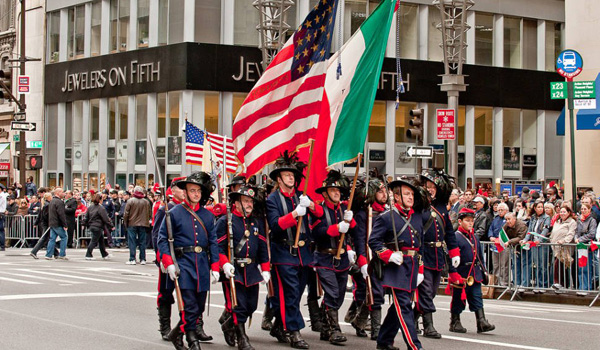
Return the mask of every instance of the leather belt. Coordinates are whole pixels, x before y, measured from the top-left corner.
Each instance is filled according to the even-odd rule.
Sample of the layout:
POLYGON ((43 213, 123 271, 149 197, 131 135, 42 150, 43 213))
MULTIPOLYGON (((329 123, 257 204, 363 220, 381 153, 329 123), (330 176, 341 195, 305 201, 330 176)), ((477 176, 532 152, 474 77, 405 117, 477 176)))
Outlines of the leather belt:
MULTIPOLYGON (((324 254, 336 255, 337 253, 337 249, 329 248, 325 249, 317 249, 318 252, 324 254)), ((343 248, 342 247, 340 254, 344 254, 345 253, 345 249, 343 248)))
POLYGON ((417 255, 418 255, 418 251, 414 250, 403 250, 402 253, 403 255, 413 257, 417 255))
POLYGON ((436 242, 425 242, 426 245, 430 247, 433 247, 438 248, 442 247, 444 242, 438 241, 436 242))
POLYGON ((194 253, 201 253, 207 249, 200 246, 187 246, 185 247, 176 247, 175 249, 176 253, 180 253, 180 254, 193 252, 194 253))
MULTIPOLYGON (((291 243, 286 240, 283 240, 278 242, 279 244, 286 245, 292 247, 294 243, 293 240, 291 243)), ((298 247, 303 247, 305 246, 307 242, 304 240, 299 240, 298 243, 298 247)))
POLYGON ((251 264, 253 261, 253 259, 249 258, 235 258, 235 263, 239 265, 240 267, 244 267, 247 265, 251 264))

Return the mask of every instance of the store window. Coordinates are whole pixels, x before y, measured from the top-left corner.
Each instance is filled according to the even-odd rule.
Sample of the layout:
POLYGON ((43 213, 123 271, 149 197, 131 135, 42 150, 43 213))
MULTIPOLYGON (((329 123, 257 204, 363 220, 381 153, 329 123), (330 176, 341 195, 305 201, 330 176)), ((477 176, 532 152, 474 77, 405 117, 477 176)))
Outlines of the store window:
POLYGON ((205 100, 205 130, 214 133, 219 133, 219 93, 215 92, 204 92, 205 100))
POLYGON ((108 99, 108 114, 109 112, 108 118, 109 122, 108 129, 109 140, 113 140, 115 139, 116 131, 117 109, 117 99, 115 98, 112 98, 108 99))
MULTIPOLYGON (((83 101, 75 101, 72 103, 73 123, 72 132, 73 138, 73 142, 83 142, 83 101)), ((53 130, 52 128, 48 130, 53 130)))
POLYGON ((129 38, 130 8, 130 0, 110 0, 110 48, 111 52, 122 51, 126 51, 129 38))
POLYGON ((169 0, 159 0, 158 17, 158 45, 166 45, 168 38, 168 29, 167 31, 169 20, 169 0))
POLYGON ((147 94, 136 95, 136 140, 143 140, 147 139, 147 121, 148 115, 147 110, 148 98, 147 94))
POLYGON ((73 140, 72 131, 73 133, 73 105, 70 101, 65 104, 66 113, 65 124, 66 131, 65 129, 65 143, 66 147, 71 147, 73 140))
POLYGON ((169 121, 168 119, 169 127, 169 136, 179 136, 180 132, 180 126, 181 110, 180 106, 181 96, 181 92, 177 91, 178 92, 168 92, 168 101, 169 121))
POLYGON ((406 132, 410 125, 409 123, 411 118, 410 115, 410 111, 417 108, 416 103, 400 103, 396 112, 395 138, 395 142, 414 142, 414 140, 409 140, 406 135, 406 132))
POLYGON ((58 145, 58 141, 57 132, 50 132, 53 130, 58 130, 58 104, 53 104, 46 107, 46 114, 45 118, 47 134, 47 141, 46 139, 48 157, 47 162, 44 166, 47 169, 56 169, 57 163, 58 145))
POLYGON ((442 42, 442 35, 441 30, 437 28, 441 22, 441 17, 440 10, 434 6, 429 6, 428 25, 428 60, 433 61, 443 61, 443 50, 441 46, 442 42))
POLYGON ((128 96, 122 96, 118 98, 118 109, 117 107, 118 118, 119 132, 118 132, 120 140, 128 140, 128 96))
POLYGON ((157 124, 157 136, 160 138, 164 138, 166 135, 166 124, 167 116, 166 112, 167 108, 167 93, 159 93, 157 96, 158 100, 157 113, 157 119, 158 117, 157 124))
POLYGON ((138 15, 137 21, 138 45, 137 43, 138 48, 143 48, 148 47, 149 41, 149 0, 138 0, 137 7, 138 15))
POLYGON ((176 43, 183 42, 184 11, 185 7, 184 4, 184 0, 170 0, 169 2, 168 29, 168 43, 171 44, 176 43))
POLYGON ((91 36, 91 56, 96 56, 100 54, 101 48, 101 20, 102 14, 101 1, 96 0, 92 3, 91 36))
POLYGON ((418 5, 401 2, 400 5, 400 41, 400 54, 401 58, 418 59, 418 5))
POLYGON ((537 20, 523 19, 523 56, 523 67, 521 68, 534 70, 538 68, 537 65, 537 20))
POLYGON ((520 110, 516 109, 509 109, 505 108, 503 111, 503 145, 506 147, 520 147, 520 135, 521 131, 520 122, 520 110))
POLYGON ((47 54, 47 58, 48 62, 53 63, 59 61, 59 55, 60 33, 60 11, 56 11, 48 14, 47 17, 47 43, 48 47, 47 54))
POLYGON ((79 5, 68 9, 68 21, 67 44, 67 57, 69 61, 76 58, 82 58, 84 54, 84 49, 85 5, 79 5))
POLYGON ((480 65, 487 65, 491 66, 493 63, 493 26, 494 22, 493 15, 490 14, 475 12, 475 64, 480 65))
POLYGON ((220 44, 221 16, 221 0, 204 0, 195 2, 195 33, 194 37, 196 42, 220 44))
MULTIPOLYGON (((367 0, 346 0, 344 7, 344 28, 343 33, 344 41, 348 40, 359 28, 362 23, 364 22, 367 17, 367 0)), ((336 31, 338 26, 336 25, 336 31)))
POLYGON ((493 140, 493 108, 477 107, 475 109, 475 125, 474 129, 475 133, 475 145, 485 145, 492 146, 493 140))
POLYGON ((385 143, 386 113, 386 101, 375 101, 372 112, 369 126, 368 131, 368 142, 378 142, 385 143))
POLYGON ((521 19, 507 16, 504 16, 504 66, 512 68, 522 68, 521 55, 521 19))
POLYGON ((99 99, 95 99, 90 101, 90 141, 99 141, 99 127, 100 129, 99 120, 100 115, 99 110, 99 99))
MULTIPOLYGON (((234 45, 243 45, 258 46, 259 42, 259 32, 254 29, 259 21, 259 12, 253 5, 253 1, 235 1, 234 18, 234 45)), ((288 10, 287 14, 290 18, 290 13, 288 10)), ((295 30, 293 27, 291 30, 295 30)))
POLYGON ((135 174, 135 185, 137 186, 141 186, 142 188, 146 188, 146 182, 145 175, 143 174, 135 174))
POLYGON ((235 120, 235 118, 239 112, 243 103, 246 98, 248 94, 244 93, 234 93, 233 96, 232 119, 235 120))
POLYGON ((527 152, 531 154, 533 150, 537 148, 537 110, 522 110, 522 139, 521 143, 524 151, 529 151, 527 152))
POLYGON ((559 23, 550 21, 546 21, 545 49, 545 53, 546 71, 555 71, 556 58, 563 49, 564 23, 559 23))

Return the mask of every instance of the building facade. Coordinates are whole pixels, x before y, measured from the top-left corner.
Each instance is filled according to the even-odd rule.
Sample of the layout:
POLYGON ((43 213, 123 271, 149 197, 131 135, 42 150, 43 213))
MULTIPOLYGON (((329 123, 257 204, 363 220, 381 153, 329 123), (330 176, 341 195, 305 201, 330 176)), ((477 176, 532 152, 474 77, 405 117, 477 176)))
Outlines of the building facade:
MULTIPOLYGON (((90 1, 58 0, 46 3, 46 61, 44 77, 46 184, 91 188, 101 187, 105 184, 153 184, 156 171, 149 145, 152 139, 162 172, 170 178, 193 170, 184 160, 185 138, 182 129, 186 119, 207 131, 230 135, 234 118, 245 97, 262 73, 259 34, 255 29, 260 16, 249 0, 98 0, 90 1)), ((549 83, 559 78, 554 71, 554 58, 562 48, 564 40, 564 1, 478 0, 466 17, 471 29, 467 32, 466 91, 460 95, 458 116, 459 180, 461 187, 495 183, 499 179, 529 181, 562 179, 563 171, 563 138, 555 135, 555 122, 563 106, 549 97, 549 83)), ((446 95, 440 91, 442 67, 441 33, 436 27, 440 20, 439 11, 428 1, 413 0, 400 3, 400 52, 405 92, 396 110, 396 28, 393 23, 364 153, 369 155, 369 165, 389 174, 414 174, 415 161, 407 156, 406 148, 415 142, 406 138, 410 109, 425 109, 424 144, 439 148, 444 143, 437 139, 435 109, 446 107, 446 95)), ((379 1, 345 0, 333 44, 337 48, 353 34, 379 1)), ((289 10, 287 22, 295 29, 318 0, 297 0, 289 10)))

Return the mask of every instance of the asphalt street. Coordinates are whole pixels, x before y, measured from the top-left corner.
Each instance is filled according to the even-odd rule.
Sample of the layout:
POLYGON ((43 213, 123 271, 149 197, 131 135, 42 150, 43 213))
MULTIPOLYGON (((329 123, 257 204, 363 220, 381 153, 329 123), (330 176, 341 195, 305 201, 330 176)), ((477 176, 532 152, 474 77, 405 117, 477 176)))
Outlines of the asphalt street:
MULTIPOLYGON (((0 349, 103 349, 169 349, 173 346, 159 337, 156 307, 156 290, 158 269, 153 264, 129 266, 124 264, 128 259, 128 251, 124 249, 109 250, 114 257, 111 261, 88 261, 84 259, 85 250, 68 249, 69 261, 48 261, 43 259, 43 252, 39 252, 40 260, 34 260, 26 249, 9 249, 0 253, 0 314, 1 326, 0 349)), ((496 324, 496 330, 487 334, 476 334, 474 313, 463 313, 462 321, 469 333, 459 334, 448 332, 450 298, 444 295, 436 298, 438 312, 433 315, 438 331, 444 335, 441 340, 421 339, 425 349, 591 349, 598 349, 600 345, 600 308, 596 307, 488 300, 484 301, 486 314, 491 323, 496 324)), ((224 300, 220 286, 212 285, 209 316, 205 316, 206 331, 215 338, 212 342, 203 344, 203 349, 232 349, 225 344, 217 320, 223 309, 224 300)), ((266 287, 261 290, 258 310, 248 332, 254 347, 258 349, 288 349, 259 328, 266 291, 266 287)), ((345 348, 375 349, 375 342, 356 336, 350 324, 341 324, 348 338, 345 348)), ((306 328, 302 333, 313 349, 330 349, 335 346, 319 340, 319 335, 306 328)), ((346 297, 347 302, 340 314, 342 318, 351 300, 351 292, 346 297)), ((395 345, 405 349, 400 333, 395 345)), ((172 325, 176 324, 176 307, 173 307, 172 325)), ((302 313, 308 317, 305 306, 302 313)), ((384 315, 388 308, 385 304, 384 315)))

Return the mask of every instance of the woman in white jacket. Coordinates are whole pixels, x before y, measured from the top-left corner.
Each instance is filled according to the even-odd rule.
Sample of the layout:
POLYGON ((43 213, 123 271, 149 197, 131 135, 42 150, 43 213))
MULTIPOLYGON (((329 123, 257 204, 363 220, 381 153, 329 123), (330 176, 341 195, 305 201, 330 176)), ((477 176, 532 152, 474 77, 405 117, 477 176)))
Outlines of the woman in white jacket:
POLYGON ((563 204, 560 209, 559 214, 559 218, 554 224, 550 238, 552 245, 553 255, 555 259, 554 264, 554 284, 551 286, 557 290, 568 286, 569 278, 571 271, 573 260, 574 246, 562 246, 565 244, 573 243, 577 228, 577 224, 572 208, 567 204, 563 204))

